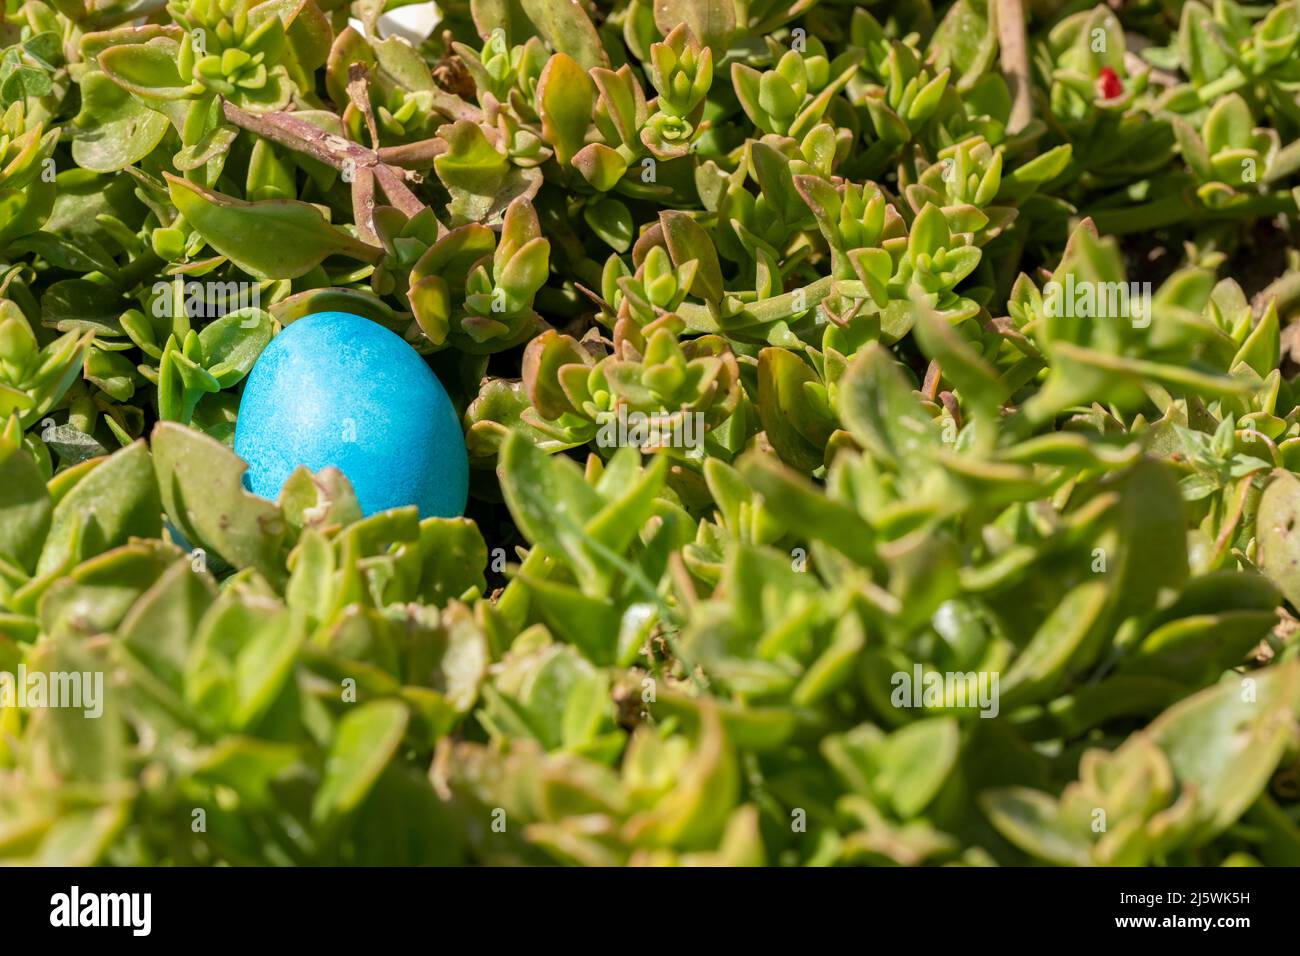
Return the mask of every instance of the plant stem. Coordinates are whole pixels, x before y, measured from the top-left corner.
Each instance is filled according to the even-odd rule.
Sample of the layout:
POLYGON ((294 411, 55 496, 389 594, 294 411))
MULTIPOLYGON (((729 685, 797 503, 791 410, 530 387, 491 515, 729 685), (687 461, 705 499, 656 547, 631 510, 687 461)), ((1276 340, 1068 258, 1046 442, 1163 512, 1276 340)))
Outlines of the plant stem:
POLYGON ((360 169, 369 169, 390 203, 409 218, 427 207, 407 186, 406 182, 419 182, 423 179, 417 172, 387 163, 378 152, 326 131, 287 112, 250 113, 225 100, 222 106, 226 119, 243 129, 259 134, 287 148, 304 153, 340 171, 350 170, 354 176, 360 169))
POLYGON ((1101 210, 1091 214, 1099 233, 1120 235, 1163 228, 1180 224, 1248 218, 1266 218, 1282 213, 1297 214, 1296 199, 1289 192, 1253 197, 1222 210, 1210 209, 1179 195, 1168 196, 1140 205, 1121 209, 1101 210))
POLYGON ((1006 78, 1012 97, 1012 106, 1007 129, 1013 135, 1023 129, 1032 117, 1031 86, 1024 11, 1020 0, 997 0, 994 8, 996 18, 1002 71, 1006 78))

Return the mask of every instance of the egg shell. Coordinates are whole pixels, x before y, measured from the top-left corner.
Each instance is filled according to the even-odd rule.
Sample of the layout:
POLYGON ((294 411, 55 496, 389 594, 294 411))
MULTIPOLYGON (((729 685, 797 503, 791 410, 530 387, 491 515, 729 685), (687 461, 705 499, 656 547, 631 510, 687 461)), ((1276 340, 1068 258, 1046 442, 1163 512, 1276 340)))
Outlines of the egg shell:
POLYGON ((234 450, 249 466, 243 480, 248 490, 275 501, 287 477, 301 464, 315 472, 332 465, 347 475, 365 515, 395 507, 417 504, 421 517, 451 517, 463 514, 468 492, 468 463, 463 434, 448 394, 421 356, 396 334, 369 320, 343 311, 310 314, 286 326, 261 353, 247 379, 238 411, 234 450))

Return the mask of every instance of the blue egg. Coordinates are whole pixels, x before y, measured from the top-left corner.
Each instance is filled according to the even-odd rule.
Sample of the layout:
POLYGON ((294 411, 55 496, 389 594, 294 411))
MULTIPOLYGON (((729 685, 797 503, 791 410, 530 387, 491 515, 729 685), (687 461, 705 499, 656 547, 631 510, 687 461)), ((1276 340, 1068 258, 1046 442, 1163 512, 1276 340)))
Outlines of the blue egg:
POLYGON ((303 464, 315 473, 330 465, 346 474, 366 515, 399 506, 416 505, 422 517, 451 517, 463 514, 468 492, 468 459, 460 424, 447 393, 421 356, 396 334, 370 320, 345 312, 320 312, 292 322, 264 349, 248 376, 239 407, 233 450, 249 464, 244 481, 251 492, 274 501, 293 469, 303 464))

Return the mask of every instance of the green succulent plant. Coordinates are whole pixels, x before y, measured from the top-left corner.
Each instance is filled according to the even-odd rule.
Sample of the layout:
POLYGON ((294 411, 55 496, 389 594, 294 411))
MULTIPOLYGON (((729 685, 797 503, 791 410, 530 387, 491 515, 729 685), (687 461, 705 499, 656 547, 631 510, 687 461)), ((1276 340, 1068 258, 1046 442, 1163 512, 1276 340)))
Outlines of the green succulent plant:
POLYGON ((0 674, 73 671, 106 677, 96 713, 0 698, 0 862, 81 865, 1294 865, 1299 862, 1300 406, 1293 332, 1300 308, 1300 5, 922 1, 892 4, 708 0, 450 2, 423 43, 383 34, 380 4, 263 0, 72 4, 25 0, 0 22, 0 674), (472 490, 465 517, 421 519, 413 505, 364 516, 345 473, 297 469, 274 501, 251 494, 232 446, 244 379, 273 337, 305 315, 350 311, 402 335, 440 379, 463 423, 472 490))
MULTIPOLYGON (((698 460, 704 449, 717 453, 708 432, 730 420, 741 404, 740 368, 725 340, 716 336, 702 336, 682 344, 676 338, 682 324, 669 316, 643 327, 620 325, 614 336, 614 352, 598 360, 571 338, 547 332, 531 340, 523 358, 523 384, 534 406, 522 415, 528 424, 572 446, 602 440, 610 448, 627 439, 627 415, 643 416, 644 448, 673 447, 674 438, 690 442, 685 454, 698 460)), ((734 423, 730 437, 734 441, 736 428, 743 428, 743 418, 734 423)))
POLYGON ((1 414, 5 416, 17 415, 19 426, 30 426, 59 402, 77 376, 93 337, 92 333, 80 334, 72 330, 48 342, 39 341, 30 321, 13 300, 0 300, 0 378, 1 414))
POLYGON ((28 118, 25 99, 18 99, 9 104, 0 118, 0 208, 4 214, 4 225, 0 227, 0 251, 14 241, 39 230, 52 210, 54 198, 54 185, 47 163, 61 132, 56 128, 47 132, 41 122, 32 123, 28 118))

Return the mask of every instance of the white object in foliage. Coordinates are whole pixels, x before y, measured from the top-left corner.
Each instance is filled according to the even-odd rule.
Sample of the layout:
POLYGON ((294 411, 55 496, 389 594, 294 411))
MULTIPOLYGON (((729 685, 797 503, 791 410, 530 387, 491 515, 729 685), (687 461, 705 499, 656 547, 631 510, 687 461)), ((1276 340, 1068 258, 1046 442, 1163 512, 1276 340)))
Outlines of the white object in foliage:
MULTIPOLYGON (((408 40, 417 45, 430 36, 442 16, 441 12, 434 2, 424 2, 401 7, 381 15, 378 22, 378 31, 381 39, 396 35, 408 40)), ((351 18, 348 23, 362 35, 366 32, 363 24, 359 19, 351 18)))

